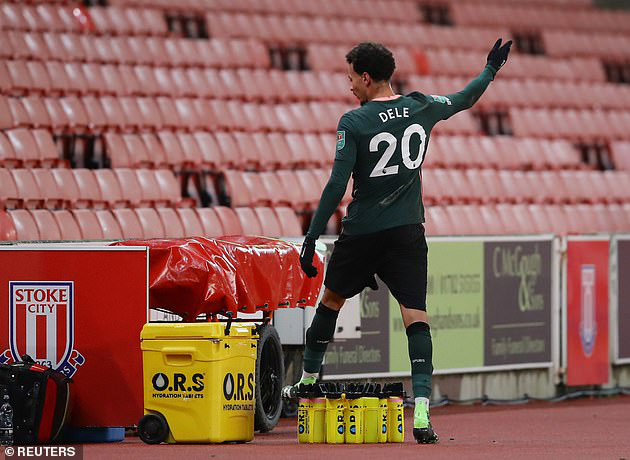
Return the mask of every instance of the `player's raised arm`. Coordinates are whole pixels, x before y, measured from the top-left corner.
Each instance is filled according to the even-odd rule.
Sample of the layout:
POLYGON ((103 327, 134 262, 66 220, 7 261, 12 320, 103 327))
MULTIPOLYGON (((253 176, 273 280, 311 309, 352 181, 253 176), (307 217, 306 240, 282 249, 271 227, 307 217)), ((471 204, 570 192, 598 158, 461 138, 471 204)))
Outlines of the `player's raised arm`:
POLYGON ((309 277, 316 276, 317 270, 312 265, 315 248, 315 242, 324 231, 329 220, 341 202, 356 161, 357 146, 348 121, 344 114, 339 123, 337 133, 336 155, 330 178, 322 193, 320 201, 312 220, 303 245, 301 259, 302 268, 309 277))
POLYGON ((512 42, 511 40, 501 46, 502 40, 503 39, 499 38, 489 53, 486 66, 479 76, 473 80, 462 90, 456 93, 443 96, 427 96, 431 99, 430 101, 437 112, 438 119, 445 120, 458 112, 472 107, 482 95, 500 68, 504 65, 507 60, 512 42))

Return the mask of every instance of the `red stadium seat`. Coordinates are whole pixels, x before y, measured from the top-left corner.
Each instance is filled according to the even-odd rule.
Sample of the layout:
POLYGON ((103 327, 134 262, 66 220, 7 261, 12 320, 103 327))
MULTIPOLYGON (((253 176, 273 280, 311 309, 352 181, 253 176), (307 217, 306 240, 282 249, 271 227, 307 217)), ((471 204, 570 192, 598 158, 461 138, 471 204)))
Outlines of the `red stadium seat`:
POLYGON ((135 172, 141 189, 142 197, 142 202, 140 203, 140 207, 164 207, 167 203, 166 198, 163 198, 153 170, 145 169, 136 169, 135 172))
POLYGON ((61 240, 77 241, 82 239, 81 231, 73 215, 69 211, 65 210, 59 210, 55 211, 52 211, 53 216, 60 230, 61 240))
POLYGON ((216 171, 223 165, 224 161, 222 156, 222 152, 212 134, 205 132, 196 132, 192 134, 198 145, 202 156, 202 164, 205 169, 216 171))
POLYGON ((242 207, 238 208, 233 209, 239 220, 244 235, 262 235, 262 227, 258 218, 256 214, 252 208, 242 207))
POLYGON ((54 177, 49 169, 42 169, 36 168, 30 170, 44 200, 44 206, 49 209, 61 209, 64 205, 64 197, 56 182, 54 177))
POLYGON ((11 142, 9 141, 4 132, 0 131, 0 167, 14 168, 20 165, 21 161, 16 154, 11 142))
POLYGON ((16 187, 18 197, 22 202, 24 207, 30 209, 40 208, 43 204, 44 198, 30 170, 28 169, 14 169, 9 171, 13 177, 13 181, 16 187))
POLYGON ((114 209, 112 212, 119 224, 124 238, 127 239, 131 238, 138 239, 144 238, 144 232, 137 215, 132 209, 114 209))
POLYGON ((220 221, 214 209, 215 208, 196 208, 195 211, 196 211, 202 225, 203 232, 203 236, 207 237, 211 237, 222 236, 226 232, 224 232, 220 221))
POLYGON ((248 206, 254 201, 250 195, 249 191, 244 178, 245 173, 234 170, 228 170, 223 172, 225 191, 229 199, 229 203, 231 207, 248 206))
POLYGON ((183 226, 184 232, 184 236, 189 237, 193 237, 204 236, 204 230, 201 222, 197 214, 193 209, 189 208, 179 208, 175 210, 180 219, 183 226))
POLYGON ((157 134, 166 156, 167 163, 177 169, 181 169, 186 162, 186 158, 179 141, 173 132, 161 131, 157 134))
MULTIPOLYGON (((123 199, 128 201, 131 207, 139 207, 141 202, 143 201, 142 189, 139 183, 138 178, 134 170, 126 168, 118 168, 113 170, 117 178, 121 188, 123 199)), ((124 234, 124 227, 123 232, 124 234)))
POLYGON ((72 213, 81 231, 81 236, 83 240, 101 240, 104 238, 101 226, 95 214, 95 211, 90 209, 74 209, 72 213))
POLYGON ((127 202, 123 197, 123 193, 119 182, 113 170, 109 169, 99 169, 93 171, 97 183, 103 200, 110 208, 126 206, 127 202))
POLYGON ((59 158, 59 154, 53 140, 52 136, 48 130, 33 130, 31 133, 35 142, 39 156, 40 162, 41 165, 47 167, 55 166, 64 162, 59 158))
POLYGON ((23 166, 28 167, 39 166, 40 160, 39 150, 30 130, 24 129, 14 129, 5 132, 13 147, 13 150, 23 166))
POLYGON ((14 123, 9 103, 9 99, 1 94, 0 96, 0 129, 9 129, 14 127, 14 123))
POLYGON ((451 235, 457 233, 454 225, 444 207, 440 206, 431 206, 425 209, 425 227, 427 236, 440 235, 451 235))
POLYGON ((58 188, 65 203, 73 207, 87 207, 88 203, 83 199, 81 198, 78 186, 75 178, 71 170, 58 168, 59 169, 52 169, 51 172, 54 178, 58 188))
POLYGON ((290 205, 291 201, 282 181, 281 182, 275 172, 263 172, 258 174, 262 186, 265 190, 264 195, 268 197, 272 205, 276 206, 279 205, 290 205))
POLYGON ((178 215, 173 208, 161 208, 156 210, 157 211, 162 223, 164 230, 164 236, 168 238, 182 238, 186 235, 181 221, 178 215))
POLYGON ((41 94, 46 94, 50 92, 51 86, 51 78, 48 73, 43 63, 38 61, 28 61, 26 65, 31 78, 31 92, 35 91, 41 94))
POLYGON ((161 199, 169 206, 174 206, 184 204, 190 205, 193 203, 182 201, 181 186, 174 174, 171 170, 165 169, 153 170, 155 179, 158 185, 160 192, 161 199))
POLYGON ((143 230, 144 238, 162 238, 166 237, 164 227, 156 210, 151 208, 136 208, 135 212, 143 230))
POLYGON ((314 207, 318 204, 320 199, 322 190, 321 189, 318 180, 311 170, 296 170, 295 174, 302 189, 305 201, 309 206, 314 207))
POLYGON ((248 194, 250 198, 250 204, 253 206, 269 206, 272 199, 264 186, 261 174, 253 172, 244 172, 241 176, 244 184, 248 191, 248 194))
POLYGON ((219 206, 213 208, 218 218, 221 223, 221 226, 225 235, 239 235, 244 233, 239 218, 236 214, 234 210, 230 208, 219 206))
POLYGON ((93 96, 83 96, 81 100, 85 109, 86 114, 88 118, 88 128, 91 133, 100 133, 108 126, 108 120, 99 99, 93 96))
POLYGON ((113 168, 119 168, 130 167, 133 163, 122 136, 118 134, 109 132, 104 135, 105 146, 107 155, 113 168))
POLYGON ((276 172, 277 177, 287 194, 287 198, 290 206, 294 209, 299 211, 304 209, 308 199, 304 196, 304 192, 299 182, 297 177, 293 171, 281 170, 276 172))
POLYGON ((51 211, 47 210, 32 210, 30 212, 36 224, 41 240, 52 241, 57 241, 62 239, 61 232, 57 223, 51 211))
POLYGON ((79 201, 85 202, 87 207, 91 208, 102 209, 104 208, 106 203, 101 196, 100 189, 92 170, 81 168, 77 168, 72 170, 79 192, 79 201))
POLYGON ((121 105, 117 97, 107 96, 100 97, 100 102, 107 121, 107 128, 114 129, 121 131, 128 129, 126 117, 121 105))
POLYGON ((22 241, 36 241, 41 239, 36 223, 29 211, 20 209, 8 211, 8 213, 12 219, 16 233, 17 240, 22 241))
POLYGON ((274 212, 272 208, 266 207, 255 207, 254 210, 256 217, 257 217, 261 227, 262 235, 270 237, 278 237, 283 236, 282 229, 281 225, 277 216, 274 212))
POLYGON ((28 126, 35 128, 45 128, 50 129, 52 126, 51 120, 43 100, 39 97, 33 96, 29 96, 18 99, 23 108, 22 112, 28 121, 28 126))
POLYGON ((17 239, 17 233, 13 221, 9 215, 4 211, 0 210, 0 241, 13 241, 17 239))
POLYGON ((14 61, 10 60, 5 63, 10 77, 12 93, 17 96, 26 95, 33 89, 33 83, 31 79, 31 76, 26 65, 25 61, 14 61))
POLYGON ((477 209, 479 219, 483 220, 485 228, 486 228, 489 234, 496 234, 500 235, 506 233, 506 229, 502 222, 500 217, 493 205, 480 205, 477 209))
POLYGON ((281 235, 284 237, 299 237, 303 235, 303 233, 299 219, 294 210, 290 208, 280 206, 272 208, 278 219, 281 229, 281 235))
POLYGON ((185 164, 188 168, 199 169, 203 162, 203 155, 195 138, 189 133, 176 133, 177 140, 178 140, 185 158, 185 164))
POLYGON ((29 127, 31 126, 31 122, 28 114, 25 110, 24 106, 21 102, 21 98, 9 98, 8 101, 11 114, 13 121, 13 126, 16 128, 29 127))
POLYGON ((122 134, 122 139, 125 144, 131 162, 131 166, 137 168, 145 168, 153 166, 153 161, 151 157, 151 153, 146 149, 146 145, 141 137, 135 134, 122 134))
POLYGON ((448 218, 453 224, 454 235, 470 235, 483 234, 481 225, 475 220, 470 220, 471 213, 467 212, 465 205, 452 205, 444 207, 448 217, 448 218))
POLYGON ((23 202, 18 193, 17 187, 9 169, 0 168, 0 209, 9 208, 9 209, 23 206, 23 202))

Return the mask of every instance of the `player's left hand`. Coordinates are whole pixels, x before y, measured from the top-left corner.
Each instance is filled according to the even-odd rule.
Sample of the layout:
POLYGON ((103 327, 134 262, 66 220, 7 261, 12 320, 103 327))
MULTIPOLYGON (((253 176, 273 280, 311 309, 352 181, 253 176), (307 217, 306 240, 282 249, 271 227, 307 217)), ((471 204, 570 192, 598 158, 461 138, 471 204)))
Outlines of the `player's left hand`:
POLYGON ((315 252, 315 244, 316 240, 307 236, 302 244, 302 248, 300 256, 300 261, 301 267, 305 274, 310 278, 317 276, 318 272, 316 267, 313 266, 313 260, 315 252))
POLYGON ((493 67, 497 72, 507 61, 510 50, 512 44, 512 40, 507 41, 502 47, 502 38, 499 38, 489 53, 487 59, 487 64, 493 67))

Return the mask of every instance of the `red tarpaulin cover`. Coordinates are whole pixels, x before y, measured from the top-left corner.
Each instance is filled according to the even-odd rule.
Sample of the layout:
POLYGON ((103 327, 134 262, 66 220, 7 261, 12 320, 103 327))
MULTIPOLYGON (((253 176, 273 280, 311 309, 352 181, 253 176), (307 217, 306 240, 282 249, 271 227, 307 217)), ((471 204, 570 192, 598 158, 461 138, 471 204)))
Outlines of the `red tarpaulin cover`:
POLYGON ((279 240, 260 237, 238 236, 227 236, 219 238, 203 238, 132 240, 114 243, 111 245, 148 246, 150 253, 149 303, 151 308, 165 309, 183 317, 185 321, 194 321, 199 314, 212 314, 221 312, 252 313, 262 309, 272 310, 278 308, 314 305, 323 282, 323 263, 317 254, 313 262, 319 272, 315 278, 308 278, 301 269, 299 261, 299 246, 279 240))

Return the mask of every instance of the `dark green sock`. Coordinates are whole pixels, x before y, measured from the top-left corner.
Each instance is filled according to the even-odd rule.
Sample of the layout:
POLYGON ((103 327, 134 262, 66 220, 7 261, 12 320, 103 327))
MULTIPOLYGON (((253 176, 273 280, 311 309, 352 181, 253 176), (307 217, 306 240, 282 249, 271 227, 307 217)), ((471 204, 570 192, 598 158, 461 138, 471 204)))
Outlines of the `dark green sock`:
POLYGON ((408 347, 411 364, 412 382, 414 397, 419 397, 430 398, 432 387, 432 374, 433 370, 432 361, 432 341, 429 324, 422 322, 414 322, 405 329, 408 337, 408 347))
POLYGON ((335 331, 336 323, 339 312, 331 309, 320 303, 310 326, 306 333, 306 344, 304 354, 304 371, 311 373, 319 373, 328 343, 332 340, 335 331))

